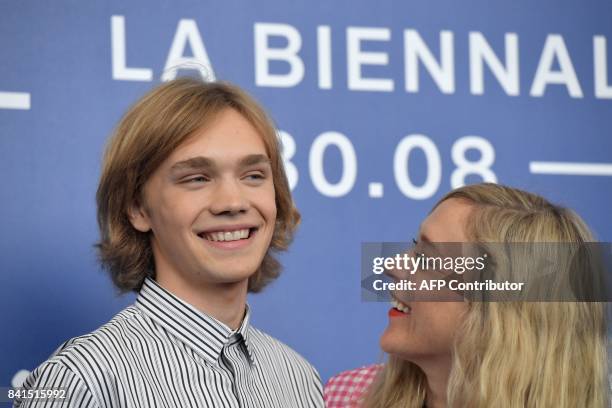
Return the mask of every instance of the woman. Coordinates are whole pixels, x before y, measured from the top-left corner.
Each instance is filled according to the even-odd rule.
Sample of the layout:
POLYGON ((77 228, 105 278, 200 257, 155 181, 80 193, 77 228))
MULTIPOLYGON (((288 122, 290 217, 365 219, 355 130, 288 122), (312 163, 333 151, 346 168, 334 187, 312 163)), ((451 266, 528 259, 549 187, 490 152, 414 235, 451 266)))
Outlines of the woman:
MULTIPOLYGON (((603 303, 590 302, 412 302, 394 292, 393 307, 389 313, 389 324, 380 340, 381 347, 390 357, 383 366, 370 366, 342 373, 329 381, 325 389, 325 397, 328 408, 339 407, 429 407, 481 408, 502 407, 605 407, 608 400, 605 315, 603 303)), ((594 241, 593 236, 579 216, 570 210, 552 204, 540 196, 500 185, 486 183, 462 187, 451 192, 440 200, 422 224, 417 241, 490 243, 495 242, 561 242, 580 243, 594 241)))

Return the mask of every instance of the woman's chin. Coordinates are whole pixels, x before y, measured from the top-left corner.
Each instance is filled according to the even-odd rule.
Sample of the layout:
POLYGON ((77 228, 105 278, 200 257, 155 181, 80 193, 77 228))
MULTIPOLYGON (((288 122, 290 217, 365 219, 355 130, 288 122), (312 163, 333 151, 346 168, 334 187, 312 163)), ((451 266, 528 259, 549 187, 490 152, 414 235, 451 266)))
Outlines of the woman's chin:
POLYGON ((399 333, 395 333, 387 328, 383 333, 380 339, 379 343, 382 350, 386 353, 403 359, 406 354, 409 354, 409 350, 407 350, 407 345, 406 336, 399 333))

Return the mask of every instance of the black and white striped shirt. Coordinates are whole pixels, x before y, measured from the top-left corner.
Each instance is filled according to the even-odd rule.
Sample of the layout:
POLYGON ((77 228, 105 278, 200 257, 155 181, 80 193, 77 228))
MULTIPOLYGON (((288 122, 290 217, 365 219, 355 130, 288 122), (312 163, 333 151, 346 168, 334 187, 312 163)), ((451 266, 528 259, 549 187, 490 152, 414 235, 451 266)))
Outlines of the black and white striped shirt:
POLYGON ((49 400, 16 400, 14 407, 45 407, 49 406, 80 407, 262 407, 323 407, 321 380, 315 369, 291 348, 249 325, 250 313, 248 309, 240 328, 235 331, 217 320, 204 314, 158 285, 154 280, 146 279, 135 304, 123 310, 108 323, 92 333, 69 340, 59 347, 53 356, 31 373, 24 383, 26 389, 66 388, 67 402, 51 404, 49 400))

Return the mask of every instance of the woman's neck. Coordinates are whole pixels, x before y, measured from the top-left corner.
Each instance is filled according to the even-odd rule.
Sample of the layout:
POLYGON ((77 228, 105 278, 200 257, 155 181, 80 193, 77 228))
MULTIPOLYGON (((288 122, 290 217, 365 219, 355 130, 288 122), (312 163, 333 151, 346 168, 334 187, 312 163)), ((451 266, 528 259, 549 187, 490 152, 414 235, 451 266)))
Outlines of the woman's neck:
POLYGON ((428 408, 447 408, 447 389, 451 366, 451 356, 438 357, 418 364, 425 374, 427 383, 425 406, 428 408))

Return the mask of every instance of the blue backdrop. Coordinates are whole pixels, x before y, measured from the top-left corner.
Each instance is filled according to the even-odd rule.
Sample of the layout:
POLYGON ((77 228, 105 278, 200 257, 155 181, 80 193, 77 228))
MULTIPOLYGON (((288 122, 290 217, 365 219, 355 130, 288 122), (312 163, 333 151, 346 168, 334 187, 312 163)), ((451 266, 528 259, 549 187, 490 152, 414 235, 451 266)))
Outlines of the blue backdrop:
POLYGON ((469 1, 325 2, 243 1, 54 1, 3 1, 0 5, 0 223, 0 312, 3 316, 0 343, 0 386, 9 386, 18 371, 34 369, 65 339, 96 329, 133 300, 132 296, 118 297, 96 262, 93 245, 97 238, 94 198, 104 143, 123 112, 150 88, 175 75, 199 73, 240 84, 267 107, 282 134, 287 169, 303 221, 291 250, 282 258, 286 271, 265 293, 250 297, 255 324, 292 346, 316 366, 325 380, 338 371, 379 360, 378 338, 386 324, 388 305, 360 302, 359 250, 361 241, 409 241, 436 200, 453 187, 485 179, 535 191, 582 214, 601 240, 612 241, 610 206, 612 194, 612 3, 605 1, 469 1), (191 69, 171 69, 185 62, 191 69))

